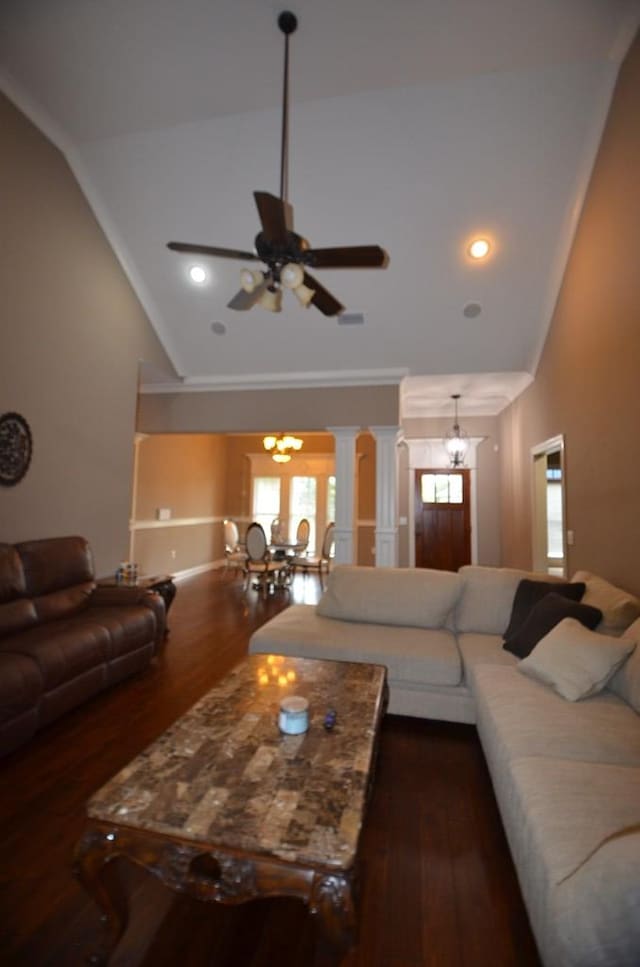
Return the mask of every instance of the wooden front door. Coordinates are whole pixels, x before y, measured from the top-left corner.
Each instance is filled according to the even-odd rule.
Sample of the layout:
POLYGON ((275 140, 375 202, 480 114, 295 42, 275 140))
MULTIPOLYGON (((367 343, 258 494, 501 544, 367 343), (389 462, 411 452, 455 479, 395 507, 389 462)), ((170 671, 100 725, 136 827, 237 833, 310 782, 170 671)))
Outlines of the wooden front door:
POLYGON ((471 563, 470 542, 470 509, 469 505, 470 483, 469 470, 415 470, 415 564, 419 567, 456 571, 462 566, 471 563))

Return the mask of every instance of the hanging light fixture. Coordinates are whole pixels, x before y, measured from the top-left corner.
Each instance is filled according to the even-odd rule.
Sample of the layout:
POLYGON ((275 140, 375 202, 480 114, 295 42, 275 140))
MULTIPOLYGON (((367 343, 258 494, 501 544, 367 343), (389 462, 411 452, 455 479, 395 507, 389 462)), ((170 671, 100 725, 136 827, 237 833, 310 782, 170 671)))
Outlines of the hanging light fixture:
POLYGON ((288 463, 291 459, 291 451, 299 451, 303 445, 303 440, 290 435, 281 435, 278 437, 272 435, 263 437, 263 443, 264 449, 272 454, 272 458, 275 462, 282 463, 288 463))
POLYGON ((460 426, 458 420, 458 401, 460 398, 460 394, 452 394, 451 398, 454 400, 454 423, 452 429, 448 431, 443 441, 449 457, 451 467, 463 467, 466 454, 469 444, 468 434, 460 426))

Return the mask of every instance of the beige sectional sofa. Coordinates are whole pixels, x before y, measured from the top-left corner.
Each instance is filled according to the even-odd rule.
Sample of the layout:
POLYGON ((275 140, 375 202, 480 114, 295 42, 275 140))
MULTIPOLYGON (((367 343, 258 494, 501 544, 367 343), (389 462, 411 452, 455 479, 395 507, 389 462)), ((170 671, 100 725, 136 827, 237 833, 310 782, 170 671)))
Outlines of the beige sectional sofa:
POLYGON ((477 724, 525 902, 545 967, 638 967, 640 963, 640 617, 640 600, 585 572, 574 577, 587 585, 583 601, 601 609, 603 617, 597 631, 608 634, 589 640, 631 655, 616 658, 616 670, 597 694, 570 702, 549 685, 522 673, 527 666, 502 647, 517 589, 523 578, 549 581, 549 577, 516 570, 472 566, 453 572, 338 566, 332 571, 326 592, 318 606, 292 605, 253 634, 249 651, 383 663, 388 667, 391 713, 477 724))

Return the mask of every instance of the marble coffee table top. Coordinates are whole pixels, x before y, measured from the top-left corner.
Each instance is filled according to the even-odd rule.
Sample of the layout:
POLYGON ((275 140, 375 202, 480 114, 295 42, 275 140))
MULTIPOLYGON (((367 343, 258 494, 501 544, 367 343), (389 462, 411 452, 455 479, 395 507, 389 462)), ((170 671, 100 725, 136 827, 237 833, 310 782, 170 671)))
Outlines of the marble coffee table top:
POLYGON ((386 670, 378 665, 290 658, 281 656, 252 655, 240 664, 160 737, 96 793, 87 805, 90 818, 207 844, 274 856, 284 860, 345 870, 352 866, 364 817, 368 785, 382 709, 386 670), (309 730, 300 736, 283 735, 278 728, 279 704, 285 695, 301 695, 309 700, 309 730), (334 730, 326 732, 322 723, 329 707, 338 712, 334 730))

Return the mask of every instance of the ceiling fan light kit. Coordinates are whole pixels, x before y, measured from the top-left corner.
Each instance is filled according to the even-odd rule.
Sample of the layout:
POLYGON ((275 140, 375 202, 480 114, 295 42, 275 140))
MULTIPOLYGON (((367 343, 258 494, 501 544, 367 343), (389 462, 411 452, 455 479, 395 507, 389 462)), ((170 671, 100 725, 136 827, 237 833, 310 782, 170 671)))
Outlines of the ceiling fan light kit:
POLYGON ((255 251, 245 251, 191 243, 169 242, 167 247, 172 251, 218 257, 263 262, 267 267, 267 271, 241 270, 241 289, 228 303, 229 308, 240 311, 246 311, 256 304, 275 312, 281 311, 282 286, 293 291, 302 306, 314 305, 326 316, 340 315, 344 310, 343 305, 308 272, 306 268, 385 268, 389 261, 387 253, 378 245, 347 246, 317 249, 311 247, 306 239, 293 231, 293 210, 287 199, 288 175, 289 37, 297 29, 297 18, 291 11, 283 11, 278 18, 278 26, 285 38, 280 177, 280 197, 261 191, 253 192, 262 229, 254 239, 255 251))

